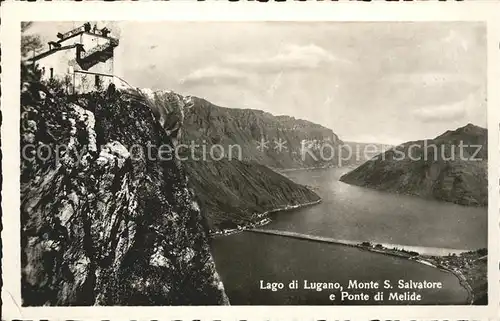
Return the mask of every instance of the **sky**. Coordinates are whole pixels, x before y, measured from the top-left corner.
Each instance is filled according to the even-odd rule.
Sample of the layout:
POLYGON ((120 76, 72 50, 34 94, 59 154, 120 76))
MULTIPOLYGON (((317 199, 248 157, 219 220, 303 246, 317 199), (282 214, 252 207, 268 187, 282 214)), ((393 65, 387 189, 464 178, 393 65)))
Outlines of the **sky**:
MULTIPOLYGON (((486 127, 486 29, 483 23, 467 22, 191 22, 98 22, 98 27, 109 26, 112 35, 120 38, 120 44, 115 50, 115 73, 135 87, 172 90, 181 94, 198 96, 224 107, 261 109, 276 115, 288 115, 308 120, 330 128, 344 140, 393 144, 434 137, 450 129, 455 129, 470 123, 486 127)), ((55 39, 56 32, 65 32, 79 23, 38 22, 27 32, 40 34, 45 42, 55 39)))

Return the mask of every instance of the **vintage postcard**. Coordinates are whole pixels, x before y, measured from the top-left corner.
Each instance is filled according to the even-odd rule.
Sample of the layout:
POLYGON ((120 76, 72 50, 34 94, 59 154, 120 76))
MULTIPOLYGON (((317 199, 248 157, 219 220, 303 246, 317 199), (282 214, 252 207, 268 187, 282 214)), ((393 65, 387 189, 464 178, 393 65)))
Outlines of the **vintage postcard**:
POLYGON ((496 3, 477 2, 468 4, 376 5, 368 13, 366 5, 299 4, 259 6, 249 4, 145 3, 7 3, 2 13, 2 119, 3 302, 4 319, 209 319, 343 318, 493 318, 498 315, 499 116, 500 8, 496 3))

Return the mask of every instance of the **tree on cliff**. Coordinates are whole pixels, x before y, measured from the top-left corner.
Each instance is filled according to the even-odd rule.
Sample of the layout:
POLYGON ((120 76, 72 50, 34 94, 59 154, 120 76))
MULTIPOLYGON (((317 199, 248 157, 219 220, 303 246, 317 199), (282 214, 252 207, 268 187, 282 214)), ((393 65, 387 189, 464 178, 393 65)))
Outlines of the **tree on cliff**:
POLYGON ((43 44, 40 36, 36 34, 27 34, 26 31, 32 26, 33 22, 21 22, 21 53, 22 57, 28 57, 32 53, 38 51, 43 48, 43 44))

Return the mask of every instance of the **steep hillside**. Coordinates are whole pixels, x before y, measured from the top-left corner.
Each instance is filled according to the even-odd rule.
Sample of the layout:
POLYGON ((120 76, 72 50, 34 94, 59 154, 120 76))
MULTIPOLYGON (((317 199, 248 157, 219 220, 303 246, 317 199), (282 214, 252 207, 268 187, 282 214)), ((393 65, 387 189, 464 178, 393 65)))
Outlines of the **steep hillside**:
POLYGON ((247 109, 226 108, 217 106, 203 99, 189 96, 189 102, 185 111, 185 119, 183 140, 187 145, 192 141, 199 143, 205 142, 209 145, 219 144, 227 148, 232 145, 237 145, 241 147, 242 160, 254 161, 272 168, 282 169, 297 168, 320 167, 338 165, 339 153, 342 153, 342 142, 332 130, 311 122, 287 116, 274 116, 261 110, 247 109), (258 149, 258 143, 262 140, 269 143, 262 149, 258 149), (285 143, 280 151, 276 143, 281 141, 285 143), (323 157, 321 157, 320 149, 323 145, 323 157))
POLYGON ((24 306, 59 305, 208 305, 228 303, 207 242, 207 227, 187 183, 183 169, 178 162, 159 158, 157 145, 175 146, 177 131, 171 130, 182 123, 181 111, 169 119, 170 111, 166 106, 153 106, 140 95, 131 95, 121 92, 95 93, 73 99, 64 96, 55 97, 42 85, 36 82, 24 82, 21 96, 21 150, 21 205, 22 297, 24 306))
POLYGON ((469 124, 454 131, 449 131, 431 140, 408 142, 381 154, 341 177, 341 181, 352 184, 387 191, 433 198, 465 205, 486 206, 488 202, 487 163, 488 156, 487 129, 469 124))
POLYGON ((168 132, 176 136, 181 130, 180 140, 184 147, 178 149, 178 155, 171 155, 183 160, 190 182, 200 203, 201 209, 208 221, 211 231, 238 226, 247 226, 263 218, 259 214, 280 208, 319 201, 319 197, 307 188, 293 182, 263 165, 282 168, 287 166, 298 167, 327 166, 326 162, 303 162, 300 155, 300 140, 306 137, 328 137, 339 144, 339 140, 331 130, 309 122, 285 116, 276 117, 258 110, 248 110, 224 108, 216 106, 204 100, 192 96, 184 97, 172 91, 154 91, 143 89, 139 93, 152 106, 159 121, 168 132), (259 139, 261 132, 272 142, 273 136, 294 141, 293 153, 276 151, 270 142, 268 151, 260 152, 255 141, 259 139), (183 119, 182 127, 176 120, 183 119), (212 149, 217 143, 222 147, 212 149), (239 148, 232 148, 235 144, 239 148), (168 117, 163 116, 168 112, 168 117), (239 154, 241 149, 241 161, 239 154))
POLYGON ((211 230, 228 229, 255 223, 263 219, 260 214, 280 208, 300 205, 319 201, 320 197, 304 186, 299 185, 264 166, 253 162, 244 162, 236 160, 223 160, 219 161, 190 161, 185 163, 190 182, 194 188, 202 211, 208 218, 211 230))

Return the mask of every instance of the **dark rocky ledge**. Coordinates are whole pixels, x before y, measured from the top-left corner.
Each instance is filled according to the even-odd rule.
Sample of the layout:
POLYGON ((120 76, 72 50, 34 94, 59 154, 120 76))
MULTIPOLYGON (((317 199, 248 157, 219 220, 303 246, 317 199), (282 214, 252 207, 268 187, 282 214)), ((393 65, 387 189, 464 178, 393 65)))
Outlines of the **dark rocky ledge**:
POLYGON ((165 160, 148 160, 144 154, 131 157, 131 153, 145 153, 145 149, 128 150, 132 144, 143 146, 151 145, 174 144, 177 132, 165 130, 142 96, 123 92, 95 93, 79 97, 55 96, 38 82, 24 82, 21 96, 21 147, 29 153, 34 147, 45 146, 39 150, 51 151, 43 160, 39 157, 21 157, 21 199, 22 297, 24 306, 59 305, 71 306, 100 305, 212 305, 229 303, 216 270, 207 241, 207 227, 190 190, 181 163, 165 160), (68 150, 55 153, 60 146, 65 146, 68 150))

